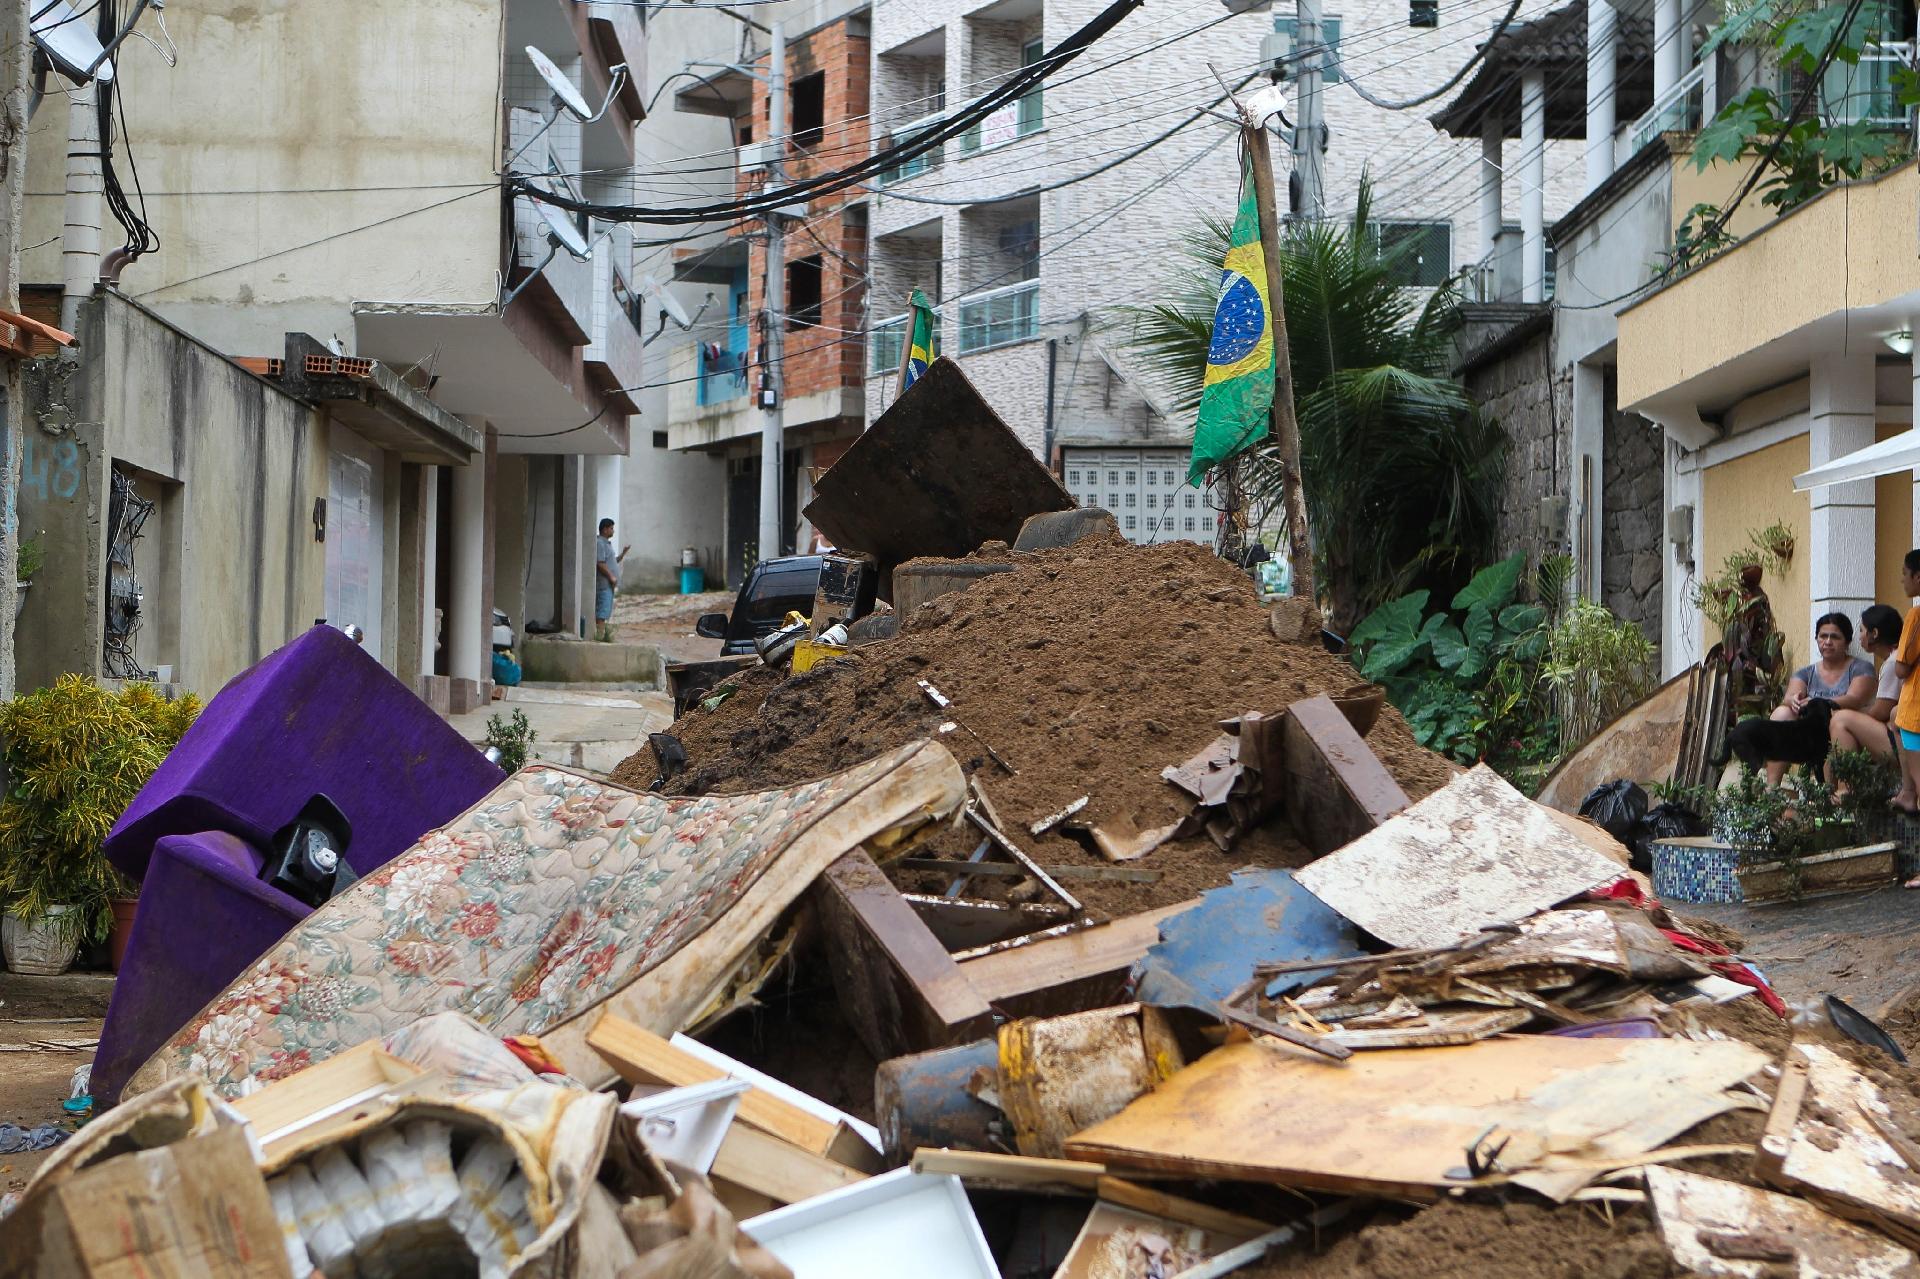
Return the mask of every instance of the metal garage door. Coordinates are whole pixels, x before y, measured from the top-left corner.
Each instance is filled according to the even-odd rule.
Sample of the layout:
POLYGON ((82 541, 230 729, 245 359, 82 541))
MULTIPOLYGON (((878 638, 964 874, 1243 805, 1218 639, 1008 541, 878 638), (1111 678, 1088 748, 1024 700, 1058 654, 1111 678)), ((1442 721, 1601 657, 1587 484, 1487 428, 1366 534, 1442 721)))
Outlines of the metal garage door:
POLYGON ((1124 537, 1139 544, 1180 540, 1211 543, 1215 537, 1216 513, 1208 504, 1206 494, 1186 481, 1187 450, 1177 448, 1132 450, 1064 448, 1063 459, 1067 489, 1082 507, 1104 507, 1117 517, 1124 537))

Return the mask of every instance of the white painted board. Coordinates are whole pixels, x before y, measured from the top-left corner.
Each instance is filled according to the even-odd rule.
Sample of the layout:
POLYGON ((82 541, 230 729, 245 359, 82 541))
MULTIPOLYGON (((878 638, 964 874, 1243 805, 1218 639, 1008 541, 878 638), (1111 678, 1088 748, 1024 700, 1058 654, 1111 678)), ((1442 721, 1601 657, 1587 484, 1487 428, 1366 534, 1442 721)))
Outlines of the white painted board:
POLYGON ((804 1092, 753 1068, 685 1034, 675 1032, 669 1040, 673 1046, 737 1078, 749 1081, 754 1087, 830 1123, 844 1122, 877 1152, 883 1151, 880 1133, 874 1125, 858 1119, 804 1092))
POLYGON ((707 1175, 738 1109, 741 1097, 751 1085, 741 1079, 722 1079, 646 1093, 636 1086, 634 1098, 619 1107, 619 1114, 638 1124, 641 1140, 653 1155, 707 1175))
POLYGON ((1364 930, 1395 947, 1447 947, 1477 935, 1486 925, 1517 922, 1624 875, 1622 864, 1602 852, 1595 841, 1568 829, 1552 812, 1525 797, 1483 764, 1354 841, 1294 873, 1299 883, 1364 930))
POLYGON ((1754 1237, 1792 1247, 1796 1254, 1790 1265, 1794 1279, 1901 1279, 1912 1274, 1916 1255, 1881 1235, 1839 1219, 1798 1198, 1657 1165, 1646 1169, 1648 1191, 1664 1245, 1684 1272, 1719 1279, 1764 1279, 1781 1272, 1782 1263, 1721 1255, 1742 1248, 1712 1247, 1716 1236, 1737 1240, 1754 1237))
POLYGON ((906 1167, 746 1220, 741 1227, 791 1269, 797 1279, 999 1279, 999 1271, 957 1176, 920 1173, 906 1167))

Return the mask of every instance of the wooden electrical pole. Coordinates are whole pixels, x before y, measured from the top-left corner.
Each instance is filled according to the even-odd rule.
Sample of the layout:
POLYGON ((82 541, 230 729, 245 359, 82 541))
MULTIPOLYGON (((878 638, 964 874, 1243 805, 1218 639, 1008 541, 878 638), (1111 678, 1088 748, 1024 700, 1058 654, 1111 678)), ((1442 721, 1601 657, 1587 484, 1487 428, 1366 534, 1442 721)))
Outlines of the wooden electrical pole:
POLYGON ((1281 235, 1269 133, 1236 98, 1242 118, 1243 144, 1249 152, 1261 224, 1262 252, 1267 271, 1269 323, 1274 347, 1274 393, 1271 411, 1273 436, 1279 457, 1282 481, 1282 501, 1289 529, 1293 595, 1317 600, 1311 545, 1302 481, 1300 441, 1290 364, 1290 351, 1284 306, 1281 235))

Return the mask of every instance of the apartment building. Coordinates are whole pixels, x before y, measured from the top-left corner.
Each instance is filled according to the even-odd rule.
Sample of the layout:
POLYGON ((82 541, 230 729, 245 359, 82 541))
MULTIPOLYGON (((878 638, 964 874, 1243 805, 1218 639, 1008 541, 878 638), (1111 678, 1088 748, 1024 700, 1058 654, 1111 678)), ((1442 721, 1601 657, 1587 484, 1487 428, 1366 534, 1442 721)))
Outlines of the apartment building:
MULTIPOLYGON (((319 392, 302 381, 315 370, 376 380, 447 445, 422 449, 343 402, 323 415, 324 481, 296 515, 312 546, 263 568, 273 578, 319 553, 325 576, 319 599, 301 598, 191 673, 202 693, 318 617, 363 627, 371 651, 438 701, 471 702, 486 695, 491 610, 576 631, 591 614, 593 522, 614 511, 642 367, 644 301, 632 267, 631 233, 512 196, 499 175, 507 169, 541 174, 552 189, 588 199, 627 199, 635 128, 644 113, 645 32, 635 5, 554 0, 367 0, 346 20, 329 6, 267 6, 215 0, 167 12, 167 35, 122 48, 116 78, 117 164, 131 198, 134 167, 158 248, 131 261, 116 253, 99 264, 101 284, 195 345, 309 404, 319 392), (585 112, 560 107, 554 80, 590 106, 585 112)), ((209 464, 215 454, 251 448, 265 424, 242 416, 201 456, 179 443, 99 460, 154 503, 191 506, 172 567, 253 553, 245 527, 284 514, 253 509, 279 497, 209 464)), ((24 279, 74 289, 73 257, 93 265, 101 197, 71 190, 66 96, 47 96, 32 122, 24 279)), ((144 589, 177 615, 220 627, 231 604, 214 586, 166 569, 155 552, 144 589)), ((139 659, 150 670, 174 660, 159 629, 142 632, 139 659)))

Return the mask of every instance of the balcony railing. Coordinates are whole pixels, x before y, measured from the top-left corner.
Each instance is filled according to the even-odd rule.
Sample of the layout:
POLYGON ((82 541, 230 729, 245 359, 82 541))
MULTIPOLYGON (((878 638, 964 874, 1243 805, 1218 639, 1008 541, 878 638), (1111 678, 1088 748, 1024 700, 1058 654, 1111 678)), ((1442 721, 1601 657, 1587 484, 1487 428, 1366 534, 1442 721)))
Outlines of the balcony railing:
POLYGON ((1016 100, 1003 105, 964 132, 959 139, 961 154, 968 155, 1005 145, 1040 130, 1044 124, 1043 99, 1041 91, 1037 89, 1016 100))
POLYGON ((1711 59, 1695 66, 1663 96, 1657 99, 1633 125, 1630 137, 1630 151, 1636 153, 1663 132, 1697 130, 1702 124, 1703 87, 1707 73, 1714 64, 1711 59))
MULTIPOLYGON (((868 375, 875 376, 898 372, 903 358, 903 347, 909 315, 900 315, 875 323, 870 330, 868 343, 869 357, 868 375)), ((940 308, 935 308, 936 321, 932 334, 933 347, 932 354, 937 357, 940 353, 941 339, 940 308)))
POLYGON ((1819 98, 1820 115, 1830 127, 1864 120, 1872 124, 1892 128, 1905 127, 1909 112, 1899 101, 1894 84, 1895 72, 1913 65, 1914 45, 1908 42, 1866 43, 1855 66, 1836 61, 1825 74, 1819 98))
MULTIPOLYGON (((890 184, 911 178, 939 166, 943 160, 944 143, 912 159, 883 171, 880 176, 883 184, 890 184)), ((936 112, 892 130, 883 139, 883 146, 889 149, 903 145, 929 129, 942 123, 945 117, 943 111, 936 112)))
POLYGON ((1036 338, 1039 334, 1039 280, 1031 280, 980 293, 959 302, 959 353, 967 354, 1036 338))

